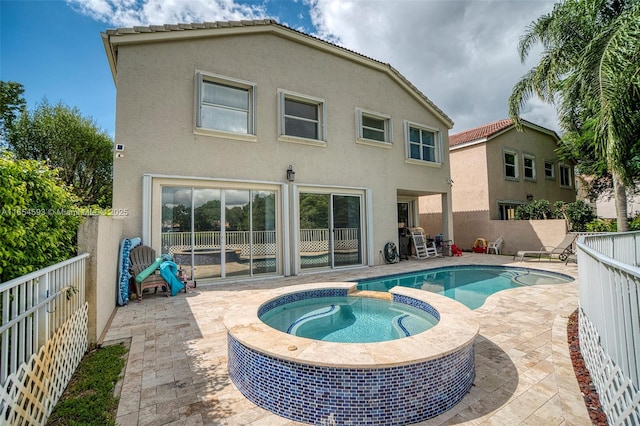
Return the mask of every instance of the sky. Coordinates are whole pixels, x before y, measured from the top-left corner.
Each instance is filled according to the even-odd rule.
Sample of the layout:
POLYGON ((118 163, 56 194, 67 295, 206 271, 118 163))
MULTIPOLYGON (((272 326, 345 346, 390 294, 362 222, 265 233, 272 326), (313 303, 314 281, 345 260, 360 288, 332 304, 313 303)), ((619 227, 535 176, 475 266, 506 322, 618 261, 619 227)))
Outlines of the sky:
MULTIPOLYGON (((514 85, 538 60, 539 49, 531 53, 525 63, 521 62, 517 50, 518 40, 529 24, 552 10, 553 2, 545 0, 264 0, 248 1, 226 0, 28 0, 14 1, 0 0, 0 79, 23 84, 28 108, 33 109, 45 99, 52 104, 60 103, 77 108, 83 116, 93 119, 98 127, 114 138, 116 88, 109 68, 100 34, 108 29, 133 26, 271 18, 284 25, 331 42, 391 65, 410 81, 454 121, 453 134, 508 117, 508 99, 514 85)), ((538 125, 559 131, 554 107, 534 98, 523 107, 522 117, 538 125)))

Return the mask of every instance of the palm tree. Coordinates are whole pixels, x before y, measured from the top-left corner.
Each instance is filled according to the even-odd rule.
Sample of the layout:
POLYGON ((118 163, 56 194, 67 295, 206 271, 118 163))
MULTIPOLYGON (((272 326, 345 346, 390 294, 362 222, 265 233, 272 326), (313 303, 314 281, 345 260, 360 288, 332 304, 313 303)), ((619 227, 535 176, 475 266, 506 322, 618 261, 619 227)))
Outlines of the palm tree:
POLYGON ((567 0, 556 4, 550 14, 544 15, 527 27, 520 40, 518 48, 521 60, 525 60, 534 46, 540 43, 544 49, 539 64, 533 68, 515 85, 509 101, 509 113, 516 125, 520 126, 519 112, 528 99, 535 94, 545 101, 555 104, 563 130, 581 134, 584 124, 590 120, 595 120, 594 142, 600 155, 605 159, 613 179, 617 213, 618 231, 628 230, 625 185, 632 184, 628 166, 633 161, 634 145, 640 144, 640 2, 636 0, 567 0))

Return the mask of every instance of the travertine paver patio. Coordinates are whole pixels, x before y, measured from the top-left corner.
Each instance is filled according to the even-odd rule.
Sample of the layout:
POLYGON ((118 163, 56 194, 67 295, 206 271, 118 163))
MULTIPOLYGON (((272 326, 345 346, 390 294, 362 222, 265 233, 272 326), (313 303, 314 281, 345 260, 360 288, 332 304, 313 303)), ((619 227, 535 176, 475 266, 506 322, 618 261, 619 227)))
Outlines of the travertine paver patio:
MULTIPOLYGON (((105 337, 105 344, 125 340, 130 342, 130 351, 122 384, 117 419, 118 425, 295 425, 299 423, 279 417, 253 404, 237 390, 227 375, 227 337, 222 320, 228 307, 240 303, 249 295, 267 288, 312 282, 348 281, 362 277, 385 275, 440 266, 467 264, 488 264, 522 266, 565 273, 577 277, 577 265, 550 261, 513 262, 511 257, 466 253, 462 256, 405 261, 398 264, 294 277, 202 286, 189 293, 170 298, 150 295, 141 303, 132 302, 127 306, 118 309, 105 337)), ((476 345, 476 384, 461 403, 445 413, 419 425, 591 425, 590 420, 574 375, 568 348, 566 331, 567 319, 578 304, 577 281, 569 284, 526 287, 504 291, 490 297, 482 307, 474 311, 481 326, 476 345)))

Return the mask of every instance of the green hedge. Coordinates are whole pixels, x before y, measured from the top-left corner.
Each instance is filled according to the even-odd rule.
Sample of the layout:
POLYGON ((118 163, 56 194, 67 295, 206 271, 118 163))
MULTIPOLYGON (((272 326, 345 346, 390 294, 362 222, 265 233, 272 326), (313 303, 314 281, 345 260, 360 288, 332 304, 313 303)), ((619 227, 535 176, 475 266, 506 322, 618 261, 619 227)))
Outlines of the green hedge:
POLYGON ((6 151, 0 151, 0 283, 65 260, 76 255, 76 236, 81 217, 75 205, 76 201, 70 190, 61 183, 56 170, 50 169, 45 163, 31 160, 15 160, 11 154, 6 151))

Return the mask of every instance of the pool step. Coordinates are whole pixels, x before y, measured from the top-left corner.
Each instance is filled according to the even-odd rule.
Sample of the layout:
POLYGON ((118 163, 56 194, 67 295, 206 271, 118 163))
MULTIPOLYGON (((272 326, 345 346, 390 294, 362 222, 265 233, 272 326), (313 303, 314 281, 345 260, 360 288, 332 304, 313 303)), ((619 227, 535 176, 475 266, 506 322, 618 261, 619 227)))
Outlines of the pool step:
POLYGON ((352 290, 354 291, 349 291, 348 295, 350 296, 365 297, 386 300, 393 300, 392 293, 367 290, 352 290))

